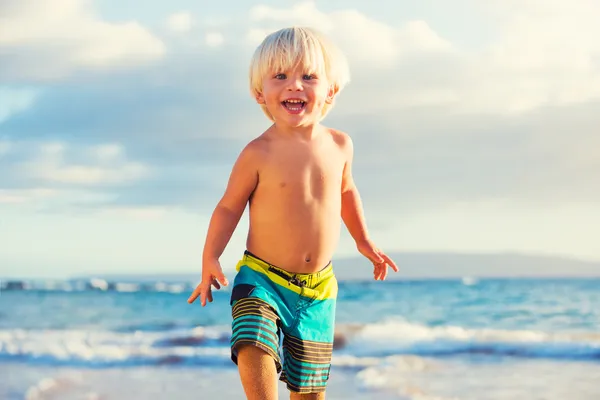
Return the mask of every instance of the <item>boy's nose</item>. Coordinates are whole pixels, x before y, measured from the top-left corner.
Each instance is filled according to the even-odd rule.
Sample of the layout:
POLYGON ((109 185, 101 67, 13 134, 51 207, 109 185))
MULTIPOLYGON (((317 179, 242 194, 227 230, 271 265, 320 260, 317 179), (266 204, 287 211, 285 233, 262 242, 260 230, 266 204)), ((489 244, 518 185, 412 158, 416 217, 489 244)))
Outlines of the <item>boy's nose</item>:
POLYGON ((303 88, 301 79, 296 79, 298 78, 294 79, 290 79, 288 87, 288 90, 293 91, 303 90, 301 89, 303 88))

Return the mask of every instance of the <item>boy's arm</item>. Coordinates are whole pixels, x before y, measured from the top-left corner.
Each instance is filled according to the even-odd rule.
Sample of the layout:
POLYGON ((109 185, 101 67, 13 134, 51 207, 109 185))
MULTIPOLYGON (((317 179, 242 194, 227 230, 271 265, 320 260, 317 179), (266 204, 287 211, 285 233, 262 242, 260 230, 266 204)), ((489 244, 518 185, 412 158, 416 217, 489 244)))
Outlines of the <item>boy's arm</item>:
POLYGON ((377 248, 370 238, 368 232, 364 215, 361 198, 352 176, 353 146, 351 138, 347 136, 344 142, 344 147, 346 158, 342 181, 342 193, 341 216, 349 232, 353 238, 360 253, 369 259, 374 265, 374 278, 384 280, 387 276, 387 265, 397 272, 398 268, 394 262, 384 252, 377 248))
POLYGON ((361 198, 352 176, 353 146, 351 138, 346 136, 346 138, 343 149, 346 156, 346 162, 344 168, 342 182, 342 190, 341 217, 349 232, 358 246, 363 243, 369 240, 369 237, 363 210, 361 198))
POLYGON ((248 201, 251 195, 258 183, 258 143, 252 141, 241 152, 232 169, 226 189, 223 196, 217 205, 212 215, 207 234, 203 254, 203 261, 218 260, 225 249, 246 207, 248 201))
POLYGON ((193 303, 199 296, 202 307, 213 301, 211 285, 219 290, 220 284, 229 285, 220 265, 219 260, 239 221, 248 201, 258 182, 258 163, 257 144, 254 140, 244 148, 233 166, 225 192, 212 214, 203 251, 202 268, 202 279, 188 299, 188 303, 193 303))

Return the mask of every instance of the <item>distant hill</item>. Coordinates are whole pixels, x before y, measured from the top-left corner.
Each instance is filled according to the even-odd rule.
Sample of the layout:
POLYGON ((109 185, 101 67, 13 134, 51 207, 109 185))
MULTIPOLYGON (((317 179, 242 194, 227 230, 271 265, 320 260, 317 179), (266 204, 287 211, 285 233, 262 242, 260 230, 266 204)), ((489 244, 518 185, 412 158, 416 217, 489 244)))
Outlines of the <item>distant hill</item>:
MULTIPOLYGON (((390 255, 400 267, 400 273, 390 273, 387 279, 419 279, 469 277, 497 277, 501 278, 524 277, 584 277, 589 276, 600 277, 600 262, 590 262, 560 257, 528 255, 510 253, 502 254, 469 254, 447 253, 392 253, 390 255)), ((372 265, 363 257, 358 257, 334 259, 334 270, 339 280, 372 280, 372 265)), ((192 274, 188 273, 152 274, 137 275, 129 274, 98 274, 103 278, 109 280, 128 281, 198 282, 200 278, 200 272, 192 274)), ((233 270, 226 271, 228 278, 233 279, 233 270)))
MULTIPOLYGON (((390 272, 387 280, 411 280, 477 278, 576 278, 589 277, 600 278, 600 262, 584 261, 562 257, 527 255, 511 253, 501 254, 416 253, 390 253, 400 268, 399 273, 390 272)), ((85 274, 63 278, 23 277, 14 276, 0 278, 0 290, 25 290, 30 287, 35 287, 37 282, 44 286, 45 281, 68 280, 84 287, 96 284, 109 286, 117 284, 139 284, 146 285, 165 284, 180 288, 180 284, 185 284, 188 291, 200 281, 200 270, 196 273, 124 273, 120 274, 106 273, 85 274)), ((362 256, 334 259, 334 270, 339 281, 369 281, 373 279, 371 263, 362 256)), ((230 281, 234 279, 234 271, 230 268, 225 271, 230 281)))
MULTIPOLYGON (((462 277, 466 276, 481 277, 578 277, 591 276, 600 277, 600 262, 590 262, 560 257, 548 256, 526 255, 512 253, 500 254, 469 254, 447 253, 393 253, 389 256, 394 260, 400 269, 400 273, 391 273, 388 279, 462 277)), ((370 278, 372 273, 372 265, 363 257, 353 257, 336 260, 334 266, 337 275, 340 279, 349 280, 370 278)))

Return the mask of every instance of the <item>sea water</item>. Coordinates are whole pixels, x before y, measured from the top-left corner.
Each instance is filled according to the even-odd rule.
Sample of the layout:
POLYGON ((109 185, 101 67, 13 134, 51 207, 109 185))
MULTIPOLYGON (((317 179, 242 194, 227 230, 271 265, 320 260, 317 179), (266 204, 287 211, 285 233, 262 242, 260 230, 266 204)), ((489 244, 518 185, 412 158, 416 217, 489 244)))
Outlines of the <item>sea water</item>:
MULTIPOLYGON (((336 338, 328 399, 494 400, 499 399, 600 400, 600 279, 465 279, 339 282, 336 338)), ((0 299, 0 399, 155 399, 243 398, 243 390, 229 352, 230 325, 229 288, 216 292, 214 302, 205 307, 186 303, 195 282, 151 282, 141 280, 124 282, 88 281, 45 282, 41 281, 3 283, 0 299)), ((289 398, 285 386, 280 385, 280 399, 289 398)))

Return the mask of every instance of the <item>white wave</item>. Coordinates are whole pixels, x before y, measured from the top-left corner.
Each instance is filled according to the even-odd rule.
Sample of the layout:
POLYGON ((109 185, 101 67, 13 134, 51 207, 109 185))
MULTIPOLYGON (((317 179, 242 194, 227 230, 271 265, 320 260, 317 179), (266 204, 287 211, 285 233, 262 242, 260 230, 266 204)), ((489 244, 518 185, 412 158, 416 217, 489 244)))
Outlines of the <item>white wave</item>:
POLYGON ((161 292, 165 292, 169 290, 169 284, 162 282, 158 282, 153 285, 153 289, 156 291, 161 292))
POLYGON ((129 293, 134 292, 139 292, 141 288, 139 284, 131 283, 116 283, 115 286, 115 290, 119 292, 129 293))
MULTIPOLYGON (((475 354, 566 359, 600 360, 600 334, 593 333, 585 334, 551 333, 524 330, 518 331, 487 329, 469 329, 457 326, 430 327, 403 321, 389 321, 361 326, 341 326, 337 335, 344 342, 334 353, 332 364, 352 368, 366 368, 379 365, 380 360, 392 356, 418 356, 435 357, 459 354, 475 354)), ((139 330, 127 332, 72 330, 0 330, 0 360, 22 360, 49 363, 104 365, 166 362, 171 363, 187 362, 196 363, 225 362, 229 357, 230 326, 154 331, 139 330)), ((407 364, 405 358, 403 366, 412 370, 418 367, 418 363, 407 364)))
POLYGON ((466 276, 461 279, 462 283, 466 286, 470 286, 475 285, 478 283, 478 279, 474 277, 468 276, 466 276))
POLYGON ((109 284, 106 280, 97 278, 92 278, 89 283, 91 288, 99 290, 104 291, 108 290, 109 286, 109 284))
POLYGON ((381 359, 376 357, 358 357, 350 355, 338 355, 334 353, 331 364, 334 366, 345 367, 357 367, 361 368, 366 367, 378 365, 381 363, 381 359))
POLYGON ((78 292, 85 291, 108 292, 140 293, 147 292, 164 292, 176 294, 189 291, 194 287, 189 284, 180 282, 152 282, 110 281, 100 278, 92 278, 88 279, 68 280, 33 280, 29 281, 25 280, 0 281, 0 290, 5 291, 42 291, 65 292, 78 292))
POLYGON ((472 329, 457 326, 445 326, 431 327, 399 320, 391 320, 385 322, 366 325, 359 329, 353 327, 345 334, 347 342, 344 351, 359 357, 372 356, 384 356, 396 354, 410 354, 431 355, 461 353, 479 353, 535 356, 589 358, 600 358, 600 333, 549 333, 537 331, 525 330, 472 329))
POLYGON ((172 284, 168 285, 167 291, 171 293, 181 293, 187 290, 188 286, 184 284, 172 284))
POLYGON ((20 359, 41 361, 51 364, 59 363, 68 364, 84 364, 97 365, 159 362, 164 359, 177 358, 209 362, 226 360, 230 355, 227 344, 220 345, 195 346, 192 339, 200 339, 204 342, 216 341, 224 336, 223 328, 197 328, 195 329, 175 332, 144 332, 124 333, 101 331, 68 330, 64 331, 56 330, 31 331, 25 330, 0 330, 0 359, 20 359))

